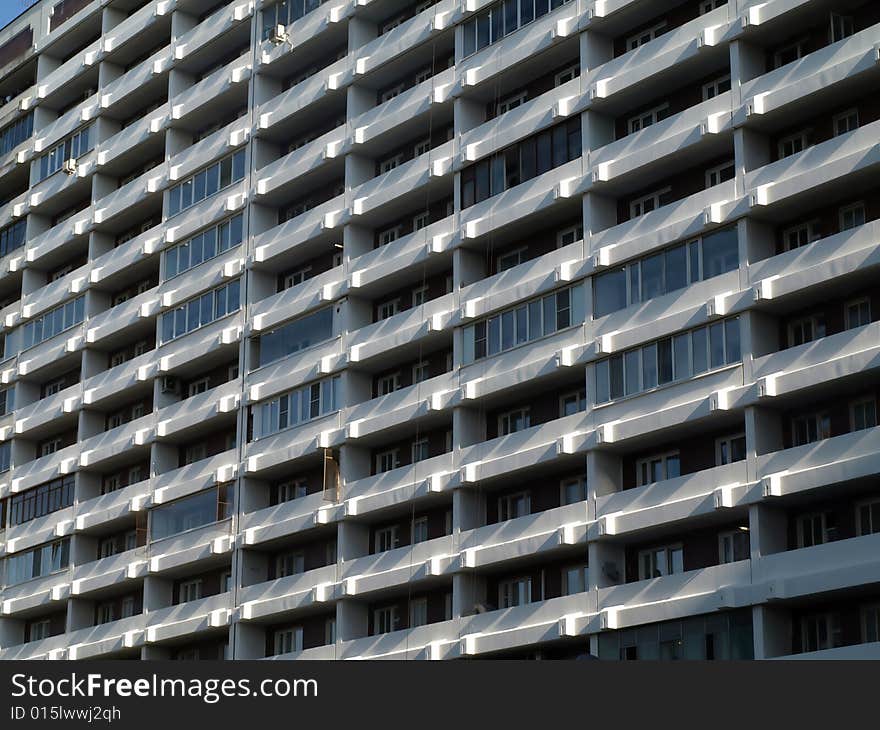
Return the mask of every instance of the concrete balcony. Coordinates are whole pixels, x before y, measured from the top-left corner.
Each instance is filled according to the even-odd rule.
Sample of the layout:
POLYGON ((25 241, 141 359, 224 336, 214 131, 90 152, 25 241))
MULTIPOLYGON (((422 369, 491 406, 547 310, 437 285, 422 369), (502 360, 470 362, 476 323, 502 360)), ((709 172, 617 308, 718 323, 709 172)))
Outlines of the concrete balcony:
POLYGON ((307 174, 320 168, 331 160, 347 152, 346 127, 343 125, 321 136, 261 168, 257 173, 257 201, 263 196, 273 192, 307 174))
POLYGON ((326 519, 329 514, 327 510, 332 506, 324 497, 323 493, 316 493, 304 497, 244 514, 241 518, 240 532, 244 546, 251 546, 311 529, 322 524, 321 519, 326 519))
POLYGON ((585 160, 576 159, 481 202, 467 208, 460 213, 461 231, 464 238, 473 239, 490 234, 491 232, 515 223, 545 208, 557 199, 574 197, 583 191, 585 167, 585 160))
POLYGON ((141 578, 147 573, 147 552, 145 547, 139 547, 107 557, 102 558, 80 565, 73 569, 71 576, 71 596, 76 597, 87 596, 91 593, 122 584, 126 581, 141 578))
POLYGON ((161 345, 157 350, 159 357, 158 361, 160 374, 164 374, 213 352, 220 346, 233 344, 240 340, 243 327, 242 323, 243 317, 239 311, 161 345))
POLYGON ((82 467, 94 468, 106 461, 112 460, 130 448, 148 446, 155 438, 155 414, 150 413, 142 417, 120 426, 79 442, 81 449, 79 464, 82 467))
MULTIPOLYGON (((82 198, 89 198, 91 193, 91 185, 89 181, 83 182, 83 179, 88 177, 94 172, 96 164, 96 152, 92 150, 76 159, 76 174, 70 176, 59 170, 32 186, 29 191, 27 213, 34 212, 40 213, 44 211, 46 202, 54 198, 62 192, 73 196, 78 192, 82 194, 82 198)), ((85 210, 78 212, 75 217, 85 214, 85 210)), ((35 160, 34 165, 38 164, 35 160)))
POLYGON ((355 72, 357 76, 365 75, 400 56, 407 51, 427 41, 433 36, 452 27, 452 15, 459 3, 454 0, 442 0, 437 4, 432 6, 356 50, 355 72))
POLYGON ((453 311, 454 294, 450 293, 388 318, 361 328, 350 334, 348 340, 349 347, 348 358, 350 362, 361 362, 397 347, 431 337, 442 331, 451 331, 451 322, 453 311))
POLYGON ((88 320, 85 339, 88 344, 94 344, 121 332, 145 319, 149 319, 157 314, 159 307, 158 288, 154 287, 93 317, 88 320))
POLYGON ((489 82, 499 73, 505 69, 523 62, 565 39, 574 35, 576 31, 578 11, 577 3, 566 3, 497 42, 484 48, 463 60, 457 66, 458 82, 455 94, 459 95, 468 87, 473 87, 489 82))
POLYGON ((163 504, 224 482, 230 481, 237 471, 237 450, 231 449, 212 456, 158 475, 152 479, 153 490, 150 501, 151 506, 163 504))
POLYGON ((451 373, 444 374, 359 404, 348 409, 345 416, 347 438, 351 440, 378 433, 390 428, 416 422, 420 417, 449 410, 458 400, 460 392, 457 378, 451 373))
POLYGON ((350 214, 345 195, 340 195, 297 216, 261 234, 254 237, 254 260, 261 263, 267 262, 280 254, 295 250, 296 247, 330 229, 336 230, 341 241, 342 236, 342 226, 349 221, 350 214))
POLYGON ((152 292, 158 292, 163 311, 169 311, 198 295, 239 277, 243 268, 242 247, 239 245, 180 274, 162 282, 152 292))
POLYGON ((158 372, 158 365, 155 361, 155 355, 152 350, 138 357, 109 369, 82 382, 82 405, 87 406, 99 406, 102 401, 117 395, 129 387, 153 377, 158 372))
POLYGON ((327 305, 345 294, 347 287, 342 267, 336 267, 268 297, 254 304, 251 311, 254 332, 270 330, 286 321, 327 305))
POLYGON ((354 61, 351 55, 343 58, 263 104, 256 111, 256 117, 259 121, 258 130, 267 129, 287 119, 331 93, 335 93, 347 87, 354 78, 354 61))
POLYGON ((327 415, 258 439, 248 444, 246 468, 248 474, 256 474, 265 469, 292 461, 341 443, 344 438, 341 410, 327 415))
POLYGON ((83 108, 75 107, 44 127, 34 133, 28 142, 32 143, 34 154, 40 154, 45 153, 61 140, 75 131, 86 121, 92 117, 84 110, 96 107, 99 98, 96 94, 83 101, 83 108))
MULTIPOLYGON (((56 92, 63 87, 72 83, 81 75, 90 69, 96 67, 103 60, 104 54, 101 39, 98 39, 75 54, 39 82, 36 88, 36 96, 38 100, 44 99, 56 92)), ((73 27, 72 19, 63 24, 62 28, 73 27)), ((88 8, 84 8, 76 15, 85 14, 88 8)), ((97 6, 97 2, 91 4, 97 6)))
POLYGON ((5 536, 5 543, 0 553, 9 554, 32 548, 60 537, 68 535, 72 532, 75 508, 71 506, 29 521, 22 524, 8 527, 5 536))
POLYGON ((96 224, 101 224, 120 216, 130 215, 130 209, 147 200, 150 196, 159 195, 167 169, 166 163, 161 163, 115 191, 99 199, 94 205, 94 220, 96 224))
POLYGON ((78 533, 85 532, 92 529, 106 527, 113 523, 120 522, 144 507, 148 501, 151 490, 151 479, 146 479, 109 493, 80 502, 76 506, 76 513, 74 527, 74 531, 78 533))
POLYGON ((142 646, 144 641, 144 629, 147 619, 146 614, 140 614, 67 634, 70 644, 67 650, 67 659, 80 659, 99 658, 123 650, 142 646))
POLYGON ((70 594, 70 582, 71 572, 68 567, 59 571, 15 585, 8 585, 3 588, 3 598, 0 602, 0 616, 14 618, 23 613, 36 609, 51 609, 58 610, 63 609, 70 594))
POLYGON ((164 131, 170 119, 170 109, 167 105, 151 112, 139 120, 122 129, 107 140, 97 146, 97 171, 100 172, 103 167, 121 156, 130 152, 148 140, 154 135, 164 131))
POLYGON ((875 534, 762 556, 752 561, 752 578, 756 602, 790 599, 820 593, 876 583, 880 574, 880 535, 875 534))
POLYGON ((245 117, 232 122, 174 156, 169 162, 168 173, 169 184, 173 184, 178 181, 183 180, 217 160, 233 152, 246 142, 250 131, 245 117))
POLYGON ((401 93, 397 96, 363 113, 352 120, 350 126, 354 131, 354 143, 358 145, 367 143, 376 138, 391 131, 405 121, 411 120, 428 113, 433 105, 441 105, 450 100, 455 81, 455 70, 450 68, 440 72, 427 80, 401 93))
POLYGON ((700 235, 708 227, 734 220, 745 211, 746 203, 736 197, 736 182, 731 180, 668 204, 643 215, 594 233, 591 238, 589 253, 597 255, 604 260, 623 261, 640 256, 653 250, 684 239, 700 235))
POLYGON ((367 659, 377 660, 382 659, 436 659, 453 658, 458 655, 458 620, 449 620, 404 630, 342 642, 340 648, 341 658, 350 660, 367 659))
POLYGON ((65 354, 80 351, 84 346, 84 341, 83 325, 76 325, 41 343, 19 353, 17 364, 18 375, 29 375, 54 362, 65 354))
POLYGON ((21 436, 28 438, 28 434, 37 428, 43 427, 68 414, 74 413, 80 408, 82 397, 82 384, 76 384, 52 395, 41 399, 30 405, 15 409, 14 433, 16 437, 21 436))
POLYGON ((460 568, 480 568, 506 562, 537 555, 544 555, 572 545, 580 545, 584 558, 586 557, 586 544, 588 524, 587 513, 587 502, 583 501, 462 532, 460 536, 460 568))
POLYGON ((450 216, 413 233, 403 236, 388 244, 363 254, 352 260, 349 265, 350 271, 348 286, 350 290, 367 289, 374 283, 387 279, 426 261, 435 255, 449 252, 459 241, 458 231, 454 216, 450 216))
POLYGON ((590 540, 630 535, 671 523, 754 502, 761 498, 760 489, 748 480, 746 460, 744 460, 635 488, 597 497, 595 505, 596 523, 590 530, 590 540))
POLYGON ((342 338, 335 337, 325 342, 318 344, 252 371, 246 376, 248 401, 252 403, 280 394, 297 386, 333 373, 345 366, 345 358, 341 352, 342 338))
POLYGON ((595 592, 577 594, 538 601, 520 606, 460 618, 460 636, 459 655, 469 656, 525 646, 585 633, 583 626, 588 619, 596 615, 595 592))
POLYGON ((538 133, 544 129, 563 120, 579 111, 582 104, 581 79, 578 77, 552 89, 486 122, 463 134, 460 144, 461 153, 456 162, 456 169, 466 166, 471 162, 483 158, 524 138, 538 133))
POLYGON ((91 284, 97 284, 124 271, 129 267, 150 257, 163 245, 163 231, 160 226, 156 226, 145 232, 98 257, 92 262, 89 274, 89 280, 91 284))
POLYGON ((731 92, 726 92, 711 99, 604 146, 591 154, 590 161, 593 171, 592 187, 599 188, 603 183, 634 174, 643 175, 652 166, 664 166, 689 154, 697 154, 695 147, 709 143, 720 135, 731 132, 731 92))
POLYGON ((321 42, 321 34, 338 23, 344 22, 352 16, 358 6, 354 0, 346 0, 338 5, 332 6, 327 3, 323 3, 302 17, 290 23, 286 29, 289 38, 288 42, 277 45, 268 40, 258 44, 261 65, 269 65, 296 51, 297 47, 309 42, 321 42))
POLYGON ((253 14, 254 3, 247 0, 234 0, 214 12, 193 28, 180 36, 174 44, 174 59, 179 60, 185 58, 204 46, 221 37, 229 31, 250 19, 253 14))
POLYGON ((221 521, 187 531, 168 537, 150 542, 148 546, 149 556, 149 575, 160 575, 166 571, 185 568, 194 570, 197 563, 216 556, 222 556, 231 552, 233 542, 230 519, 221 521))
POLYGON ((351 195, 353 201, 352 214, 358 216, 375 210, 419 189, 433 180, 451 175, 455 141, 451 140, 399 166, 388 172, 380 175, 352 190, 351 195))
POLYGON ((845 135, 833 138, 793 155, 769 164, 746 174, 744 187, 749 193, 749 203, 752 208, 772 206, 804 191, 823 186, 829 186, 844 177, 880 164, 880 147, 875 143, 880 132, 880 121, 875 121, 845 135))
POLYGON ((877 64, 876 48, 877 30, 875 26, 811 53, 795 62, 771 71, 743 84, 742 89, 743 106, 736 111, 735 120, 736 125, 747 124, 762 116, 770 116, 789 105, 835 84, 851 79, 875 68, 877 64))
POLYGON ((871 642, 824 650, 776 657, 770 657, 771 659, 792 660, 875 660, 880 659, 880 642, 871 642))
POLYGON ((173 243, 182 241, 194 233, 244 208, 248 195, 248 187, 245 179, 224 189, 188 209, 177 214, 168 219, 165 224, 165 243, 173 243))
POLYGON ((771 497, 800 493, 830 485, 872 476, 880 472, 880 428, 874 427, 834 437, 802 446, 790 448, 757 456, 757 472, 764 496, 771 497))
POLYGON ((232 605, 232 593, 228 592, 150 612, 147 616, 147 625, 145 629, 145 641, 149 644, 178 640, 208 629, 227 627, 230 621, 232 605))
POLYGON ((154 27, 160 18, 170 16, 177 7, 177 0, 152 0, 134 12, 103 35, 103 47, 108 56, 108 60, 112 61, 114 51, 144 33, 156 32, 154 27))
POLYGON ((62 659, 66 657, 68 645, 68 634, 62 634, 44 639, 11 646, 0 651, 0 660, 27 659, 37 660, 62 659))
POLYGON ((27 243, 24 250, 24 254, 28 263, 40 262, 43 257, 52 253, 57 253, 62 246, 75 237, 87 235, 92 227, 92 208, 86 208, 70 218, 54 226, 43 233, 36 236, 27 243))
POLYGON ((237 84, 247 82, 251 76, 251 52, 248 51, 238 58, 223 67, 218 69, 205 78, 179 94, 171 100, 172 119, 176 120, 186 118, 196 113, 211 101, 237 84))
POLYGON ((213 388, 203 393, 189 397, 175 404, 163 408, 156 413, 156 434, 159 439, 180 443, 198 430, 204 431, 210 428, 212 420, 225 414, 237 412, 241 398, 241 383, 236 379, 213 388))
POLYGON ((446 536, 343 562, 341 566, 342 595, 346 597, 360 597, 406 585, 417 585, 421 581, 452 573, 457 567, 457 554, 454 535, 446 536))
POLYGON ((460 457, 462 482, 475 483, 554 460, 562 453, 576 453, 585 449, 588 436, 587 415, 583 411, 511 434, 462 448, 460 457))
POLYGON ((286 654, 264 657, 263 660, 281 660, 281 661, 298 659, 309 660, 333 660, 338 658, 337 653, 337 644, 330 644, 328 645, 314 647, 298 652, 294 652, 286 654))
POLYGON ((698 55, 713 47, 722 45, 733 38, 739 30, 738 25, 729 21, 729 7, 722 6, 669 31, 631 51, 598 67, 591 76, 591 95, 594 104, 624 90, 646 82, 664 73, 668 74, 687 61, 696 61, 698 55))
POLYGON ((22 318, 31 319, 66 302, 74 295, 83 293, 89 287, 91 264, 87 263, 57 280, 49 283, 35 291, 20 298, 22 318))
POLYGON ((34 459, 26 463, 14 465, 12 472, 11 493, 17 493, 51 480, 55 477, 75 472, 79 466, 80 444, 73 444, 52 454, 34 459))
POLYGON ((351 516, 362 515, 396 505, 420 499, 435 493, 449 491, 459 484, 459 475, 453 466, 454 460, 452 451, 444 454, 372 476, 345 483, 345 514, 351 516))
POLYGON ((750 605, 751 560, 738 561, 653 579, 598 589, 598 603, 601 613, 598 621, 591 621, 590 632, 606 629, 619 629, 727 609, 750 605))
POLYGON ((240 589, 238 599, 241 607, 240 612, 241 620, 263 620, 275 618, 280 620, 282 616, 296 610, 331 601, 337 597, 337 564, 330 565, 307 571, 303 573, 260 583, 240 589))

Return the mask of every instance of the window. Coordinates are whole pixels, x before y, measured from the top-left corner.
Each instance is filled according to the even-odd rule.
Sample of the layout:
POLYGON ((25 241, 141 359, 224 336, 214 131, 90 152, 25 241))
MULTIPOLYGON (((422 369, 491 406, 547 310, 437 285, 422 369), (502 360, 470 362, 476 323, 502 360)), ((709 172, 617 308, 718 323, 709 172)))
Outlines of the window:
POLYGON ((414 384, 427 380, 430 376, 429 365, 428 361, 421 361, 412 366, 412 380, 414 384))
POLYGON ((219 287, 187 301, 162 315, 161 339, 163 343, 175 339, 239 310, 240 306, 240 280, 236 279, 225 285, 219 287))
POLYGON ((304 386, 283 394, 259 406, 260 414, 260 428, 259 437, 263 437, 326 415, 338 410, 340 376, 334 376, 304 386))
POLYGON ((496 43, 506 36, 570 0, 555 0, 551 3, 546 0, 522 0, 518 3, 514 0, 506 0, 481 10, 463 24, 463 56, 466 57, 487 46, 496 43))
POLYGON ((746 441, 745 434, 741 433, 735 435, 727 436, 716 439, 715 445, 716 457, 716 465, 720 466, 744 460, 746 457, 746 441))
POLYGON ((392 449, 376 453, 376 473, 383 473, 394 469, 399 466, 399 449, 392 449))
POLYGON ((184 603, 199 600, 202 596, 202 587, 203 583, 202 578, 190 580, 180 582, 179 591, 180 603, 184 603))
POLYGON ((184 464, 192 464, 207 458, 207 449, 206 444, 202 443, 191 445, 186 447, 184 453, 184 464))
POLYGON ((428 211, 424 211, 414 216, 412 222, 414 231, 420 230, 428 226, 430 222, 430 215, 428 211))
POLYGON ((209 488, 167 504, 161 505, 151 510, 150 517, 151 540, 156 540, 209 524, 228 517, 228 510, 231 500, 227 486, 209 488))
POLYGON ((820 238, 817 228, 813 222, 808 222, 788 228, 783 231, 783 242, 785 250, 789 251, 804 246, 820 238))
POLYGON ((730 74, 726 74, 710 82, 703 85, 702 95, 704 101, 714 98, 719 95, 728 91, 731 89, 731 79, 730 74))
POLYGON ((583 239, 583 227, 580 225, 576 225, 568 227, 557 232, 557 248, 569 245, 583 239))
POLYGON ((596 402, 601 403, 648 390, 667 383, 682 380, 741 361, 739 318, 733 317, 637 347, 596 362, 596 402))
POLYGON ((403 92, 406 88, 404 83, 400 83, 391 88, 384 91, 380 96, 380 104, 389 101, 397 96, 403 92))
POLYGON ((512 434, 530 427, 530 409, 526 407, 509 411, 498 416, 498 435, 501 436, 512 434))
POLYGON ((858 299, 847 302, 845 306, 846 324, 846 329, 852 329, 858 327, 864 326, 871 323, 871 313, 870 298, 863 297, 858 299))
POLYGON ((194 175, 170 188, 168 194, 168 215, 172 216, 191 207, 221 190, 244 178, 245 174, 245 150, 240 150, 201 170, 194 175))
POLYGON ((378 320, 383 320, 392 317, 400 312, 400 298, 395 298, 381 303, 378 306, 378 320))
POLYGON ((580 283, 519 305, 515 309, 510 309, 465 327, 463 331, 463 362, 467 363, 511 349, 520 344, 540 338, 584 321, 584 285, 580 283))
POLYGON ((639 579, 644 580, 684 572, 683 563, 683 550, 680 544, 667 546, 640 551, 638 559, 639 563, 639 579))
POLYGON ((426 302, 428 298, 429 287, 427 285, 418 287, 412 291, 412 307, 420 306, 426 302))
POLYGON ((630 202, 630 218, 635 218, 652 211, 662 206, 661 197, 669 192, 670 188, 667 187, 636 199, 630 202))
POLYGON ((496 108, 496 116, 499 116, 517 107, 526 102, 528 96, 526 91, 521 91, 506 97, 497 103, 496 108))
POLYGON ((852 16, 848 16, 833 12, 830 12, 830 42, 833 43, 837 42, 853 35, 855 31, 854 28, 854 20, 852 16))
POLYGON ((850 404, 850 425, 851 431, 857 431, 875 427, 877 425, 876 408, 876 400, 872 397, 868 397, 856 401, 850 404))
POLYGON ((40 181, 59 171, 68 160, 76 160, 92 149, 94 141, 90 126, 87 126, 58 143, 38 159, 40 181))
POLYGON ((271 504, 280 504, 300 498, 305 497, 307 493, 307 482, 303 479, 293 479, 295 480, 285 481, 273 485, 271 497, 271 504))
POLYGON ((287 629, 276 630, 274 634, 274 655, 280 655, 303 651, 303 631, 302 627, 292 627, 287 629))
POLYGON ((393 525, 388 527, 377 529, 374 536, 374 552, 379 553, 394 549, 399 546, 399 533, 397 525, 393 525))
POLYGON ((803 57, 806 53, 807 39, 799 39, 799 40, 778 49, 774 54, 774 68, 779 68, 803 57))
POLYGON ((425 515, 414 519, 412 522, 412 543, 414 544, 424 542, 428 540, 428 519, 425 515))
POLYGON ((720 533, 718 537, 719 563, 724 564, 747 559, 750 557, 749 536, 748 528, 739 528, 741 529, 727 531, 720 533))
POLYGON ((498 498, 498 519, 500 522, 517 518, 531 514, 530 500, 530 496, 529 492, 525 491, 503 496, 498 498))
POLYGON ((854 204, 846 206, 840 209, 839 214, 839 225, 841 231, 849 230, 865 224, 866 220, 865 207, 862 201, 854 204))
POLYGON ((880 532, 880 500, 871 500, 857 505, 856 510, 856 520, 858 535, 864 536, 880 532))
POLYGON ((586 591, 588 587, 588 567, 585 565, 578 565, 565 568, 562 571, 562 585, 563 595, 572 595, 586 591))
POLYGON ((12 527, 52 513, 69 506, 73 505, 74 477, 69 475, 12 495, 9 499, 8 506, 8 526, 12 527))
POLYGON ((678 290, 692 284, 736 269, 739 265, 738 236, 735 227, 728 227, 705 235, 700 239, 677 245, 623 265, 618 266, 594 276, 593 283, 594 316, 599 317, 637 303, 678 290))
POLYGON ((528 248, 524 246, 501 254, 496 257, 496 269, 498 273, 512 268, 522 263, 526 260, 526 256, 528 248))
POLYGON ((851 109, 833 116, 833 130, 834 136, 839 136, 855 130, 859 127, 859 118, 858 109, 851 109))
POLYGON ((399 153, 381 161, 379 165, 380 173, 381 174, 387 173, 396 168, 404 163, 404 157, 403 153, 399 153))
POLYGON ((165 278, 169 279, 200 264, 205 261, 211 259, 237 245, 243 241, 243 216, 239 214, 205 230, 183 242, 168 248, 165 252, 165 278))
POLYGON ((5 155, 10 152, 23 142, 32 136, 33 132, 33 113, 29 112, 28 114, 20 118, 0 129, 0 155, 5 155))
POLYGON ((645 111, 629 119, 627 126, 630 134, 637 132, 662 120, 668 117, 670 113, 670 108, 668 103, 664 103, 645 111))
POLYGON ((839 616, 835 611, 803 617, 800 623, 801 649, 804 653, 834 648, 842 645, 842 635, 839 616))
POLYGON ((427 598, 421 597, 410 600, 409 609, 409 628, 413 628, 421 626, 427 625, 428 621, 427 614, 427 598))
POLYGON ((586 392, 584 388, 561 396, 560 401, 560 417, 568 416, 586 410, 586 392))
POLYGON ((727 0, 701 0, 699 8, 700 15, 708 13, 715 9, 727 4, 727 0))
POLYGON ((862 633, 861 638, 863 643, 872 643, 880 641, 880 606, 876 605, 863 607, 861 612, 862 622, 862 633))
POLYGON ((136 613, 136 606, 134 597, 130 596, 125 596, 121 602, 121 618, 126 618, 134 616, 136 613))
POLYGON ((378 236, 379 244, 381 246, 386 245, 396 240, 402 235, 402 225, 398 225, 387 229, 381 230, 378 236))
POLYGON ((280 0, 280 2, 265 6, 262 12, 262 39, 266 40, 272 36, 276 25, 280 24, 286 26, 301 18, 321 5, 324 0, 280 0))
POLYGON ((98 548, 98 555, 101 559, 109 557, 116 553, 116 541, 114 537, 107 538, 104 538, 99 541, 98 548))
POLYGON ((803 131, 783 138, 778 142, 778 155, 780 159, 788 157, 801 152, 809 146, 807 132, 803 131))
POLYGON ((116 620, 115 604, 112 602, 99 603, 97 609, 97 625, 105 624, 116 620))
POLYGON ((335 644, 336 640, 336 623, 335 618, 328 618, 325 622, 324 641, 325 645, 335 644))
POLYGON ((560 501, 562 505, 572 504, 586 500, 586 480, 577 476, 577 478, 563 479, 560 484, 560 501))
POLYGON ((327 307, 310 315, 291 321, 271 332, 260 336, 259 341, 259 365, 262 366, 330 339, 333 334, 333 307, 327 307))
POLYGON ((6 558, 5 585, 10 586, 68 568, 69 561, 69 538, 61 540, 45 544, 29 550, 10 555, 6 558))
POLYGON ((557 72, 554 76, 554 87, 557 87, 580 76, 580 65, 578 61, 557 72))
POLYGON ((797 530, 797 540, 798 548, 804 548, 823 544, 837 540, 837 522, 835 512, 816 512, 802 515, 798 517, 796 522, 797 530))
POLYGON ((277 578, 286 577, 303 573, 305 569, 304 553, 300 552, 292 552, 277 556, 275 562, 275 574, 277 578))
POLYGON ((26 229, 27 224, 26 219, 23 219, 0 228, 0 257, 4 256, 19 248, 24 245, 26 229))
POLYGON ((41 443, 39 447, 39 452, 41 457, 44 457, 54 453, 62 449, 62 442, 61 438, 53 438, 55 439, 50 439, 41 443))
POLYGON ((532 586, 530 577, 523 577, 514 579, 501 581, 498 588, 499 596, 499 608, 504 609, 524 605, 532 602, 532 586))
POLYGON ((646 29, 635 35, 629 37, 626 41, 626 47, 628 51, 633 50, 646 44, 660 35, 665 31, 667 23, 664 20, 646 29))
POLYGON ((28 624, 28 641, 38 641, 49 637, 51 630, 51 619, 43 619, 45 620, 35 621, 28 624))
POLYGON ((829 438, 831 434, 830 427, 830 416, 826 413, 817 413, 807 415, 797 416, 792 419, 792 438, 794 446, 801 446, 821 440, 829 438))
POLYGON ((801 345, 815 340, 824 337, 826 333, 824 316, 820 314, 814 315, 797 319, 789 323, 788 330, 789 346, 792 347, 801 345))
POLYGON ((399 623, 398 611, 396 606, 390 606, 373 610, 373 635, 388 633, 394 631, 399 623))
POLYGON ((710 188, 732 179, 735 175, 734 161, 732 160, 714 167, 706 171, 705 176, 705 187, 710 188))
POLYGON ((412 463, 414 463, 428 459, 430 455, 429 442, 429 438, 421 438, 413 442, 412 447, 412 463))
POLYGON ((681 476, 679 451, 672 451, 664 454, 660 454, 638 460, 636 465, 637 481, 637 487, 681 476))
POLYGON ((81 296, 60 306, 25 324, 22 348, 26 349, 45 341, 83 321, 85 305, 84 297, 81 296))
POLYGON ((462 208, 466 208, 490 198, 573 160, 580 158, 582 151, 581 126, 580 115, 571 118, 495 153, 463 169, 460 176, 462 208))
POLYGON ((190 383, 188 387, 188 396, 191 397, 206 392, 209 388, 209 377, 204 377, 190 383))
POLYGON ((381 396, 386 395, 397 390, 401 387, 401 380, 399 371, 394 373, 385 375, 379 377, 377 385, 378 395, 381 396))

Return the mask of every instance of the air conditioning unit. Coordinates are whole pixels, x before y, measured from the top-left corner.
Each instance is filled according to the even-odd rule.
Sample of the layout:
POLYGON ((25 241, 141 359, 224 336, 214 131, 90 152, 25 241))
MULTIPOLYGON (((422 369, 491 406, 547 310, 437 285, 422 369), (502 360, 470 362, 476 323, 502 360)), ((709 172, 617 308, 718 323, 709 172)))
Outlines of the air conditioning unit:
POLYGON ((179 384, 176 378, 172 376, 163 376, 161 380, 161 393, 178 393, 179 389, 179 384))
POLYGON ((270 39, 274 44, 280 44, 285 43, 288 39, 288 37, 285 26, 282 24, 277 24, 275 27, 270 39))
POLYGON ((63 170, 65 174, 72 175, 76 174, 77 168, 77 164, 76 159, 72 158, 71 159, 65 160, 63 164, 63 170))

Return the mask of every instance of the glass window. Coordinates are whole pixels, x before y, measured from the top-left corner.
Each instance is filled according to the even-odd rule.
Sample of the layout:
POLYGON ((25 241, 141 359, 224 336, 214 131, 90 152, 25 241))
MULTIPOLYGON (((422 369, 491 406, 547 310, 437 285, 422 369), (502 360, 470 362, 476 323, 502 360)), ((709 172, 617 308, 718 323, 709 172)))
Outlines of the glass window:
POLYGON ((260 336, 259 361, 261 366, 329 339, 332 335, 333 317, 333 310, 331 306, 307 316, 293 321, 269 333, 260 336))

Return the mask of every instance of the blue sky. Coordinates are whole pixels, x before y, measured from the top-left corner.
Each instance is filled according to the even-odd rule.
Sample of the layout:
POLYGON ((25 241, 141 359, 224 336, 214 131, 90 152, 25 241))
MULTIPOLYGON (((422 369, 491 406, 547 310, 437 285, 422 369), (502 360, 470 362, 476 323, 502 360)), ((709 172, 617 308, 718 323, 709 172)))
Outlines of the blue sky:
POLYGON ((0 28, 6 25, 12 20, 34 3, 34 0, 0 0, 0 28))

